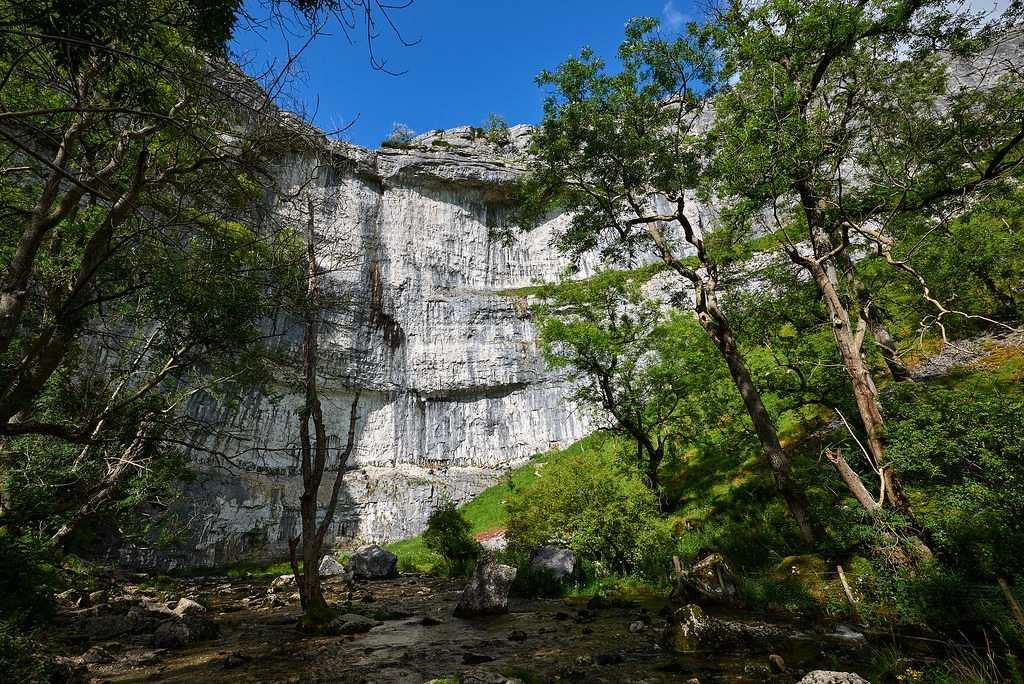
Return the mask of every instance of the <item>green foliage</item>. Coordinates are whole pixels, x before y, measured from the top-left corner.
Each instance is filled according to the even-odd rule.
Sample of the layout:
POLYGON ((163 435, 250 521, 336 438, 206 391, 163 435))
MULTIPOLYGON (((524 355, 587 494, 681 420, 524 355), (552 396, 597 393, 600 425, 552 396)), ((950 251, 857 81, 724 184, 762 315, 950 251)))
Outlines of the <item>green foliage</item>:
POLYGON ((0 290, 31 293, 0 327, 0 425, 8 432, 13 415, 27 416, 5 441, 0 461, 0 478, 5 486, 4 521, 48 538, 64 525, 110 520, 128 534, 146 534, 141 525, 125 524, 141 505, 179 493, 185 469, 177 445, 190 443, 196 428, 181 417, 183 404, 199 392, 226 402, 267 382, 264 321, 287 307, 302 276, 291 232, 264 223, 265 160, 276 148, 281 131, 243 116, 238 80, 221 78, 232 69, 219 60, 240 7, 238 0, 147 0, 140 2, 49 3, 26 0, 0 9, 10 34, 0 49, 0 63, 7 75, 1 87, 11 133, 4 143, 4 155, 26 162, 0 179, 0 198, 7 210, 0 219, 0 290), (57 183, 54 194, 44 191, 47 179, 62 178, 48 161, 54 152, 35 148, 36 141, 65 139, 67 157, 57 165, 76 170, 77 184, 57 183), (54 217, 50 223, 32 222, 35 215, 54 217))
POLYGON ((28 536, 17 537, 0 532, 0 615, 5 623, 23 628, 43 624, 52 616, 54 608, 53 598, 54 588, 57 582, 56 570, 49 552, 43 544, 28 536))
POLYGON ((393 124, 392 130, 388 136, 381 143, 381 147, 396 149, 405 149, 411 146, 413 139, 416 134, 411 128, 402 123, 397 122, 393 124))
POLYGON ((1016 576, 1024 578, 1024 440, 1024 397, 1018 392, 979 393, 976 387, 952 388, 924 385, 899 385, 885 403, 890 419, 888 434, 890 455, 908 483, 918 489, 923 502, 918 515, 932 535, 938 553, 949 568, 972 577, 1016 576))
POLYGON ((422 536, 424 543, 428 549, 441 555, 449 565, 449 574, 453 576, 466 576, 470 574, 482 550, 470 533, 471 526, 466 518, 451 501, 445 501, 430 514, 427 523, 427 527, 422 536))
POLYGON ((543 352, 550 367, 566 370, 575 383, 575 399, 592 408, 598 421, 612 417, 611 429, 633 440, 636 464, 654 490, 660 488, 658 472, 664 460, 674 460, 708 434, 707 426, 718 424, 723 416, 735 412, 738 402, 730 387, 725 363, 693 317, 679 312, 669 313, 643 296, 642 283, 629 272, 604 271, 584 281, 565 281, 544 291, 544 302, 535 308, 543 352))
POLYGON ((28 684, 48 684, 55 681, 61 681, 59 670, 51 659, 43 652, 38 633, 27 632, 22 628, 8 621, 5 616, 0 618, 0 669, 7 681, 28 684))
POLYGON ((599 452, 588 452, 549 462, 538 479, 509 497, 507 505, 509 513, 508 535, 510 552, 527 555, 540 545, 551 544, 572 549, 580 559, 592 562, 606 572, 640 575, 657 579, 667 575, 672 547, 670 533, 665 522, 660 518, 657 498, 634 471, 622 468, 620 456, 607 447, 599 452))
POLYGON ((499 115, 494 113, 490 113, 483 127, 487 141, 496 146, 503 146, 509 144, 509 127, 507 121, 499 115))

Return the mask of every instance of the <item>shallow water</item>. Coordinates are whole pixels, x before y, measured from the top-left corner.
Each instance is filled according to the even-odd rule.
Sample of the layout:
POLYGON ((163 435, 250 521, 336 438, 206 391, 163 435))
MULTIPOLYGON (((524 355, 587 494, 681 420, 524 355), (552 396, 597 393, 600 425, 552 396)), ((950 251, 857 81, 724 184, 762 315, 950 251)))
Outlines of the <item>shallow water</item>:
MULTIPOLYGON (((852 649, 825 638, 826 627, 813 625, 784 626, 790 632, 800 632, 804 638, 782 640, 769 649, 676 654, 663 645, 662 634, 667 623, 664 599, 649 596, 589 609, 584 599, 512 599, 510 614, 488 618, 462 619, 451 617, 462 584, 446 579, 409 575, 394 580, 359 584, 350 607, 343 610, 377 618, 381 623, 365 634, 337 637, 310 637, 296 629, 301 612, 295 602, 279 608, 264 607, 268 582, 218 579, 183 584, 177 595, 191 596, 207 606, 220 627, 221 637, 180 651, 159 653, 155 662, 139 666, 137 653, 148 648, 144 634, 104 645, 117 660, 89 670, 95 681, 136 682, 422 682, 459 673, 476 673, 482 681, 501 681, 500 674, 530 681, 634 682, 684 682, 695 676, 702 682, 797 682, 803 672, 813 669, 862 670, 870 655, 869 649, 852 649), (788 667, 784 674, 771 674, 768 668, 769 653, 781 654, 788 667)), ((733 613, 727 617, 748 621, 757 619, 749 614, 733 613)), ((341 602, 347 595, 328 593, 328 601, 341 602)))

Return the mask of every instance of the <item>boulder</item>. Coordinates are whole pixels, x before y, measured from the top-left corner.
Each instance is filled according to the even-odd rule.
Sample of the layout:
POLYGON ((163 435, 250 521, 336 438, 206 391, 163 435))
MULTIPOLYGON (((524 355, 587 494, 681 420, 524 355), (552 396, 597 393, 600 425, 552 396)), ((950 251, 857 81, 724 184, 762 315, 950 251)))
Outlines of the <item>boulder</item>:
POLYGON ((322 558, 319 568, 319 575, 322 577, 332 577, 346 574, 346 568, 333 557, 328 555, 322 558))
POLYGON ((333 635, 341 635, 365 633, 376 627, 380 623, 370 618, 357 614, 349 613, 338 616, 328 624, 324 631, 328 634, 333 635))
POLYGON ((699 561, 691 568, 678 576, 672 592, 673 602, 685 604, 694 603, 702 605, 715 605, 736 606, 740 600, 740 594, 737 579, 726 559, 720 553, 713 553, 699 561))
POLYGON ((180 617, 204 616, 207 612, 206 608, 197 602, 187 598, 181 598, 178 602, 173 610, 174 614, 180 617))
POLYGON ((296 586, 296 581, 293 574, 286 574, 278 577, 273 580, 268 591, 271 594, 280 593, 293 590, 296 586))
POLYGON ((491 556, 484 556, 478 563, 472 577, 460 596, 454 615, 462 617, 504 613, 508 611, 508 598, 511 587, 516 575, 516 568, 500 564, 491 556))
POLYGON ((798 684, 870 684, 869 681, 854 673, 816 670, 809 673, 800 680, 798 684))
POLYGON ((152 643, 155 648, 172 649, 180 648, 189 644, 217 637, 219 632, 217 625, 205 616, 205 608, 202 613, 194 612, 162 622, 157 628, 153 635, 152 643))
POLYGON ((168 621, 161 624, 154 633, 152 642, 154 647, 164 649, 173 650, 186 646, 191 640, 191 633, 187 625, 182 621, 168 621))
POLYGON ((708 615, 698 606, 689 604, 676 611, 665 633, 665 641, 677 652, 683 653, 741 647, 752 650, 770 649, 772 645, 785 640, 786 636, 780 629, 761 623, 750 624, 736 621, 719 619, 708 615))
POLYGON ((349 558, 348 569, 356 579, 388 579, 396 576, 397 556, 378 545, 374 544, 360 548, 349 558))
POLYGON ((552 546, 541 546, 532 553, 530 561, 530 567, 532 571, 546 573, 554 579, 560 581, 572 575, 576 566, 576 556, 573 551, 552 546))
POLYGON ((100 646, 93 646, 80 657, 81 661, 87 664, 107 664, 113 662, 114 658, 108 651, 100 646))

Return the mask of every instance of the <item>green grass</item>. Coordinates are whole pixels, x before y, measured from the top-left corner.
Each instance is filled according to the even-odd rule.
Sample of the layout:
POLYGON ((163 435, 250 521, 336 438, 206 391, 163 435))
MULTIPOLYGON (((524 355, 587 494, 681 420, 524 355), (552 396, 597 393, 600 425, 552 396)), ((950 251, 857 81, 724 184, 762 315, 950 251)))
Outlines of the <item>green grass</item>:
MULTIPOLYGON (((239 578, 270 578, 292 573, 290 563, 286 561, 270 563, 244 562, 228 566, 222 566, 207 568, 192 568, 170 571, 169 576, 179 578, 215 576, 223 576, 239 578)), ((344 557, 336 556, 340 563, 345 561, 344 557)), ((302 570, 303 564, 300 560, 298 569, 302 570)))
MULTIPOLYGON (((471 533, 476 534, 504 527, 507 523, 507 512, 505 508, 505 501, 510 492, 527 486, 536 479, 538 469, 548 462, 578 454, 592 448, 598 443, 609 438, 604 433, 595 433, 571 445, 565 449, 535 455, 526 463, 507 472, 502 481, 485 490, 459 508, 471 525, 471 533)), ((385 547, 399 557, 399 570, 406 572, 422 572, 443 575, 445 568, 444 558, 426 547, 420 535, 389 544, 385 547)))
MULTIPOLYGON (((533 285, 516 288, 497 290, 496 294, 500 296, 515 297, 537 296, 542 298, 556 292, 561 283, 540 283, 533 285)), ((649 265, 622 271, 645 283, 659 273, 666 271, 669 267, 660 261, 649 265)), ((684 265, 693 268, 697 268, 699 263, 696 257, 687 257, 681 260, 684 265)), ((584 283, 590 280, 589 278, 570 282, 577 283, 584 283)))

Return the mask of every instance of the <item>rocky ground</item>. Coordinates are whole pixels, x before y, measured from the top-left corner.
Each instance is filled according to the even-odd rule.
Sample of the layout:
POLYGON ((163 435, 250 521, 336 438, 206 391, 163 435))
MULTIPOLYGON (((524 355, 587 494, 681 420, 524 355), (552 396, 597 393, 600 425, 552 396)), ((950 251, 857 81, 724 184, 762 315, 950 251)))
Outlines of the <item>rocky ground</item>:
POLYGON ((63 608, 58 628, 68 664, 88 682, 421 682, 461 674, 463 682, 550 681, 620 682, 764 682, 794 682, 813 669, 861 669, 870 652, 861 638, 842 626, 805 626, 773 624, 736 614, 713 613, 720 619, 747 625, 740 630, 766 637, 681 655, 672 651, 665 599, 512 599, 509 614, 463 620, 452 615, 462 587, 461 581, 417 575, 404 575, 395 579, 356 583, 353 588, 339 580, 329 581, 328 599, 347 615, 339 621, 338 636, 307 636, 298 629, 300 607, 290 588, 268 593, 269 580, 202 579, 161 586, 162 592, 136 579, 90 597, 66 596, 64 600, 90 606, 63 608))

